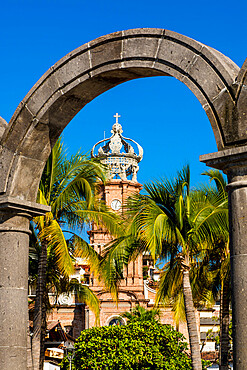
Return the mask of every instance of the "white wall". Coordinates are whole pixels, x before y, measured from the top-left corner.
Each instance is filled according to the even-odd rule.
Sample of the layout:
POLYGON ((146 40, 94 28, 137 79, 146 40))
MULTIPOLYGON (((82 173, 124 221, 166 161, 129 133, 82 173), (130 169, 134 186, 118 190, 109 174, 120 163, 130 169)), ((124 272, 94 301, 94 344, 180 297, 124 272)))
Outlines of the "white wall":
POLYGON ((51 364, 48 362, 44 362, 44 368, 42 369, 47 370, 60 370, 60 366, 51 364))

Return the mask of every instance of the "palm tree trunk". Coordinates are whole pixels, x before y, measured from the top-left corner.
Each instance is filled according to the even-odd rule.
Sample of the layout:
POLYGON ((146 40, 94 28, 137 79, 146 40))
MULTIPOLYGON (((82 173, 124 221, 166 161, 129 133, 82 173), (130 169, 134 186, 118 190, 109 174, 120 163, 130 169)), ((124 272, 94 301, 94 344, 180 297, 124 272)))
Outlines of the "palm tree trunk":
MULTIPOLYGON (((43 370, 45 357, 45 339, 46 335, 47 323, 46 318, 47 320, 46 314, 47 310, 46 299, 49 297, 45 297, 45 299, 43 295, 42 310, 42 314, 41 329, 41 333, 40 352, 40 370, 43 370)), ((44 292, 44 296, 46 293, 47 292, 44 292)))
POLYGON ((219 365, 219 369, 222 370, 228 370, 228 363, 229 341, 229 297, 230 281, 229 274, 227 274, 221 285, 220 308, 220 346, 219 365))
POLYGON ((201 359, 199 342, 197 326, 194 306, 193 303, 192 292, 190 282, 189 273, 189 269, 183 268, 183 289, 185 308, 186 317, 188 329, 189 337, 190 348, 192 361, 192 370, 202 370, 202 366, 201 359))
POLYGON ((44 299, 46 280, 47 253, 47 245, 46 241, 42 241, 41 252, 38 269, 38 274, 36 290, 35 306, 33 328, 32 348, 33 366, 34 370, 43 370, 44 353, 43 355, 44 349, 43 351, 44 339, 44 323, 46 312, 44 306, 45 304, 44 299))

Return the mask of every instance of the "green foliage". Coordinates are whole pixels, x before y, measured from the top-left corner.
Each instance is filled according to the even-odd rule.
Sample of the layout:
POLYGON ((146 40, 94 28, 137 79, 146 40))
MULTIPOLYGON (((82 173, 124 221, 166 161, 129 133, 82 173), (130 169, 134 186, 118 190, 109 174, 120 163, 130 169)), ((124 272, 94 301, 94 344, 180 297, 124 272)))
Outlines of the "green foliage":
POLYGON ((36 217, 32 222, 32 235, 30 241, 30 256, 29 281, 33 286, 38 280, 38 266, 41 256, 42 244, 47 246, 45 276, 39 276, 39 280, 45 280, 45 293, 46 309, 50 308, 48 296, 49 290, 58 294, 72 291, 76 292, 79 300, 86 303, 95 314, 99 322, 99 303, 97 297, 84 285, 69 280, 69 276, 74 273, 74 257, 86 258, 89 262, 92 271, 96 271, 99 263, 100 257, 88 243, 82 239, 80 234, 84 227, 92 222, 103 225, 115 236, 117 226, 117 215, 109 210, 103 202, 97 197, 98 181, 105 182, 105 167, 101 165, 99 161, 90 158, 80 152, 68 158, 64 145, 60 138, 53 148, 44 169, 39 187, 37 202, 51 207, 51 212, 47 212, 45 216, 36 217))
MULTIPOLYGON (((115 370, 119 370, 123 369, 128 370, 148 370, 163 369, 176 370, 174 369, 187 370, 192 369, 190 359, 186 353, 187 345, 182 334, 176 331, 169 325, 163 325, 153 320, 142 322, 135 321, 123 326, 114 326, 94 328, 83 331, 75 344, 75 355, 72 369, 85 369, 90 370, 97 369, 101 370, 106 369, 115 370)), ((65 358, 62 365, 62 370, 69 369, 69 362, 65 358)))
POLYGON ((139 305, 138 305, 134 307, 131 312, 126 312, 121 315, 123 317, 127 319, 128 321, 128 325, 131 321, 132 323, 135 322, 159 322, 160 320, 160 310, 158 309, 151 309, 149 310, 139 305))
POLYGON ((206 370, 208 367, 212 366, 212 363, 208 360, 206 360, 202 359, 202 370, 206 370))
POLYGON ((92 217, 87 214, 93 210, 96 202, 95 195, 98 179, 104 181, 104 174, 102 166, 95 161, 89 159, 87 155, 83 155, 79 152, 68 159, 63 143, 59 139, 52 150, 44 169, 38 190, 37 203, 51 206, 51 212, 46 213, 46 215, 34 218, 35 227, 38 233, 38 237, 41 243, 45 241, 48 246, 48 254, 50 248, 54 251, 57 257, 57 264, 59 269, 64 275, 68 276, 74 272, 73 260, 70 255, 74 252, 71 247, 73 241, 73 247, 76 248, 75 244, 83 244, 81 250, 82 255, 85 248, 85 242, 74 241, 75 237, 82 239, 77 234, 83 227, 91 221, 92 217), (69 240, 66 240, 69 234, 71 236, 69 240))

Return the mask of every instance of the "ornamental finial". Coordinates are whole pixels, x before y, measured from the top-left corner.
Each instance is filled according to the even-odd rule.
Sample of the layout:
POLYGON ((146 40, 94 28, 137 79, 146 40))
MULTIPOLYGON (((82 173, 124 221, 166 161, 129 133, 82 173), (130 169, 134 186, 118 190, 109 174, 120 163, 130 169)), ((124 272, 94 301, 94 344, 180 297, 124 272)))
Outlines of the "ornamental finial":
POLYGON ((109 175, 110 179, 119 178, 123 180, 127 180, 130 176, 130 181, 137 182, 137 173, 139 169, 138 163, 142 160, 143 156, 143 150, 141 146, 133 140, 126 138, 122 136, 122 127, 119 123, 117 119, 121 117, 117 112, 114 116, 116 118, 116 122, 113 124, 111 132, 112 136, 106 140, 105 138, 94 145, 91 152, 91 156, 99 158, 101 162, 107 165, 109 169, 109 175), (138 150, 138 154, 136 154, 134 148, 129 142, 134 143, 138 150), (98 147, 98 150, 96 154, 94 152, 96 147, 98 147), (102 147, 98 145, 104 142, 104 146, 102 147), (121 152, 122 147, 123 151, 121 152))
POLYGON ((116 118, 116 125, 118 122, 118 118, 120 118, 122 116, 117 113, 113 116, 116 118))
POLYGON ((116 133, 121 134, 123 132, 122 127, 119 123, 118 120, 119 117, 121 117, 121 114, 120 116, 117 112, 116 115, 113 116, 117 119, 116 120, 115 124, 113 124, 112 128, 111 133, 115 134, 116 133))

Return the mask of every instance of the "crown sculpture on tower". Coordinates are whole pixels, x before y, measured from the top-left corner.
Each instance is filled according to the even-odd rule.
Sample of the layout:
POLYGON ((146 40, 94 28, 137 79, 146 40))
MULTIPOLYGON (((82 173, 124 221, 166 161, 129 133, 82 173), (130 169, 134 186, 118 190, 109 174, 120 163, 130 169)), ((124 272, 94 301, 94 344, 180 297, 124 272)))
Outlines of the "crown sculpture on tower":
POLYGON ((108 174, 109 180, 116 178, 120 178, 122 180, 129 180, 133 182, 137 182, 137 173, 139 169, 138 163, 142 160, 143 156, 143 149, 138 143, 131 139, 122 136, 122 126, 118 123, 118 118, 121 117, 117 112, 115 116, 116 121, 112 127, 111 134, 113 135, 109 138, 103 139, 95 144, 92 149, 91 153, 91 157, 100 159, 101 163, 107 165, 108 169, 108 174), (135 144, 138 150, 138 154, 136 154, 133 147, 130 142, 135 144), (104 146, 100 146, 101 143, 104 143, 104 146))

